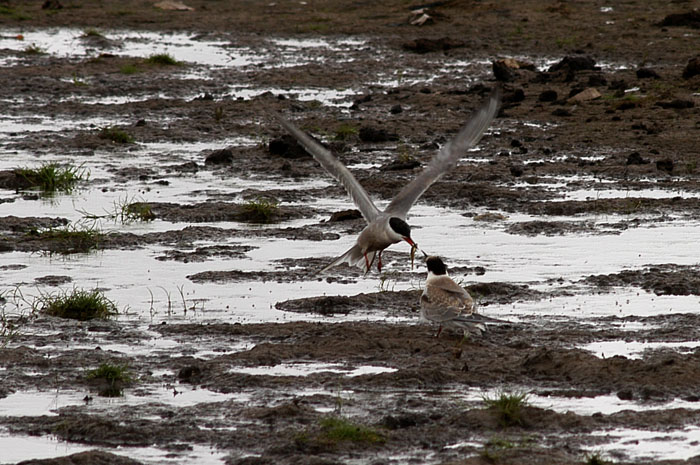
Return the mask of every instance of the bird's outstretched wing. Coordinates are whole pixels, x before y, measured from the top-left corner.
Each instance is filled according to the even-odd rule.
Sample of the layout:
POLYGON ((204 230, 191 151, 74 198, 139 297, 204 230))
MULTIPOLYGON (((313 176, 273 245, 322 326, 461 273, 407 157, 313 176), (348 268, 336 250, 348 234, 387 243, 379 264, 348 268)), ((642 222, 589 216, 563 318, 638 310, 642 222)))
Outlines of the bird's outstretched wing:
POLYGON ((315 158, 324 169, 341 183, 367 222, 370 223, 377 217, 380 212, 370 198, 366 191, 347 168, 328 150, 322 146, 295 125, 275 112, 275 116, 283 127, 315 158))
POLYGON ((477 144, 484 132, 489 126, 497 113, 501 98, 501 92, 500 87, 496 87, 490 95, 472 115, 467 123, 451 141, 446 144, 417 177, 404 187, 386 208, 386 212, 403 218, 420 196, 443 174, 455 165, 459 158, 471 147, 477 144))

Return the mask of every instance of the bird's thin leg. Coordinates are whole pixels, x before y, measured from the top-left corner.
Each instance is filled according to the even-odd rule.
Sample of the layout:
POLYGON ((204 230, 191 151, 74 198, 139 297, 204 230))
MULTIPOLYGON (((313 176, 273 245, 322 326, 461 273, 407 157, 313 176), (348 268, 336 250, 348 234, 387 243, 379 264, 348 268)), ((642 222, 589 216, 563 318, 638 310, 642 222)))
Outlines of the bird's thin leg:
POLYGON ((368 259, 367 254, 368 253, 364 253, 364 256, 366 264, 366 271, 369 272, 370 270, 371 265, 368 259))
POLYGON ((442 325, 440 325, 437 333, 435 337, 438 338, 442 331, 442 325))

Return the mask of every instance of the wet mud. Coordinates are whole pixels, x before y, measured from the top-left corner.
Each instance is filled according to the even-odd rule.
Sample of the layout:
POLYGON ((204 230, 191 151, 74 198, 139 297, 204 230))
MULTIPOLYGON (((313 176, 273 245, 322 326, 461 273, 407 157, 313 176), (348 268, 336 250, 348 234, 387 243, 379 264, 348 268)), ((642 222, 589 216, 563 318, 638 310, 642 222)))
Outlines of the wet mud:
MULTIPOLYGON (((211 80, 188 74, 200 66, 189 63, 167 66, 114 54, 123 44, 111 39, 87 39, 93 52, 85 59, 0 50, 0 59, 13 58, 0 74, 0 96, 10 117, 108 119, 138 142, 119 143, 102 136, 100 125, 73 127, 49 134, 40 131, 4 133, 3 152, 42 155, 69 153, 76 164, 110 153, 99 178, 86 180, 85 186, 139 182, 143 191, 153 191, 199 172, 220 180, 237 175, 251 182, 234 200, 225 192, 202 185, 189 202, 145 202, 155 219, 183 228, 138 233, 118 230, 98 233, 89 244, 44 233, 67 227, 68 218, 0 216, 0 254, 29 253, 69 256, 103 250, 159 249, 155 260, 171 263, 231 264, 183 276, 189 282, 222 285, 251 282, 354 284, 364 273, 343 266, 327 276, 315 274, 333 257, 270 258, 273 269, 243 271, 235 263, 258 250, 252 240, 329 241, 358 233, 365 224, 356 212, 313 206, 314 198, 346 198, 345 191, 283 133, 273 114, 282 113, 323 141, 353 172, 375 199, 389 200, 459 128, 479 100, 498 84, 504 89, 504 102, 495 124, 472 154, 422 195, 422 204, 449 208, 514 237, 615 236, 632 229, 700 219, 700 112, 697 16, 688 2, 632 1, 604 10, 604 3, 447 1, 428 4, 421 13, 405 2, 223 2, 187 1, 193 11, 172 11, 129 0, 113 4, 64 0, 47 2, 0 2, 0 32, 47 27, 122 29, 190 33, 199 40, 223 40, 234 46, 265 50, 271 63, 284 57, 266 39, 361 39, 343 62, 331 48, 316 51, 321 58, 286 67, 261 65, 210 69, 211 80), (234 135, 256 141, 197 152, 195 161, 173 160, 167 149, 156 149, 158 164, 145 166, 138 160, 138 144, 222 141, 234 135), (275 89, 313 88, 354 89, 348 105, 329 105, 288 92, 265 91, 250 97, 235 97, 231 88, 264 84, 275 89), (443 61, 489 61, 476 77, 459 67, 426 79, 443 61), (329 181, 307 189, 264 188, 259 180, 329 181), (281 204, 264 222, 249 207, 262 199, 281 204), (125 94, 134 100, 113 105, 87 102, 125 94), (392 86, 375 84, 380 77, 392 77, 392 86), (417 69, 425 72, 416 84, 409 79, 417 69), (304 225, 275 226, 304 219, 304 225)), ((27 391, 84 391, 84 401, 41 416, 0 416, 0 429, 14 435, 49 436, 94 449, 60 457, 20 462, 26 464, 92 463, 110 465, 148 463, 118 449, 156 447, 175 457, 197 447, 216 449, 225 464, 435 463, 456 464, 587 463, 619 428, 672 434, 700 421, 699 315, 691 311, 647 316, 551 317, 545 304, 563 296, 613 296, 622 289, 652 296, 698 296, 698 266, 671 263, 592 274, 575 282, 553 280, 532 285, 494 280, 469 284, 471 277, 489 275, 488 265, 457 263, 452 269, 488 316, 491 308, 529 302, 535 310, 469 339, 419 322, 419 288, 393 291, 388 281, 412 280, 406 252, 393 250, 383 256, 394 268, 389 280, 377 275, 379 292, 294 298, 279 296, 275 309, 309 317, 310 321, 245 324, 158 318, 144 325, 136 319, 78 322, 36 314, 15 322, 25 327, 0 346, 0 398, 27 391), (581 400, 605 395, 649 409, 583 414, 556 407, 526 405, 515 423, 505 425, 498 408, 487 406, 481 396, 522 390, 540 398, 581 400), (112 410, 94 408, 98 394, 85 372, 102 363, 126 364, 136 381, 126 390, 140 400, 112 410), (640 341, 678 344, 645 350, 636 356, 600 356, 584 348, 593 342, 640 341), (345 417, 376 432, 374 439, 329 439, 323 421, 330 416, 345 417), (176 399, 190 390, 224 395, 210 402, 179 406, 149 396, 165 391, 176 399), (147 347, 154 338, 175 344, 131 354, 108 348, 114 344, 147 347), (277 368, 312 367, 302 375, 277 368), (679 398, 684 407, 664 407, 679 398)), ((0 204, 39 198, 12 169, 0 171, 0 204)), ((622 452, 607 457, 617 463, 695 463, 697 459, 633 458, 622 452)), ((70 276, 49 274, 33 277, 33 283, 48 289, 72 283, 70 276)))

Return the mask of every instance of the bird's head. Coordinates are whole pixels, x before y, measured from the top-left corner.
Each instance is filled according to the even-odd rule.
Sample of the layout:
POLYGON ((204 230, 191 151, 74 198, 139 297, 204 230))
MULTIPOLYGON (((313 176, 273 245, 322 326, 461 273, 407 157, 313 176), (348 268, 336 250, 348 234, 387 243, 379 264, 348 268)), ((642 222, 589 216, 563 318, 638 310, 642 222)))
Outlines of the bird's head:
POLYGON ((409 225, 403 220, 394 216, 389 219, 389 225, 392 231, 398 235, 400 239, 406 241, 409 245, 414 246, 415 244, 411 237, 411 229, 409 225))
POLYGON ((442 261, 440 257, 434 256, 428 256, 426 259, 426 264, 428 271, 433 273, 435 275, 447 275, 447 268, 443 261, 442 261))

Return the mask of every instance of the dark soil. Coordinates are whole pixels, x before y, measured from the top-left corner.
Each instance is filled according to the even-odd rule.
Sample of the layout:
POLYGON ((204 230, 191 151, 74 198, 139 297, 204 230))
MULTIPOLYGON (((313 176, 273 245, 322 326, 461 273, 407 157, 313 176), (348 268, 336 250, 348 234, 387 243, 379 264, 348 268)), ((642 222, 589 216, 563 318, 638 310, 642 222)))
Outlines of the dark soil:
MULTIPOLYGON (((450 207, 472 217, 483 210, 534 215, 542 219, 511 224, 506 232, 516 235, 614 234, 667 220, 700 220, 700 201, 687 197, 653 199, 634 194, 644 189, 672 189, 694 194, 700 193, 700 82, 697 13, 692 2, 644 1, 612 2, 612 12, 600 10, 609 3, 451 0, 428 3, 422 13, 412 12, 422 5, 403 1, 186 1, 193 11, 165 11, 143 1, 104 2, 69 0, 30 2, 0 1, 0 28, 62 27, 187 32, 202 39, 215 38, 253 49, 270 47, 265 38, 355 37, 364 40, 348 61, 338 62, 332 50, 320 51, 326 60, 286 68, 253 66, 212 71, 213 80, 179 78, 179 72, 195 65, 158 66, 108 53, 120 44, 108 39, 91 44, 99 52, 83 60, 24 54, 0 71, 0 102, 23 98, 22 104, 3 104, 7 116, 128 116, 121 128, 139 142, 214 141, 233 135, 264 136, 270 143, 202 152, 198 162, 178 163, 163 152, 160 166, 106 169, 112 183, 138 180, 149 190, 206 169, 220 178, 232 174, 251 178, 251 187, 234 201, 214 189, 197 205, 150 203, 154 217, 170 222, 239 222, 240 228, 194 225, 178 230, 138 235, 120 232, 99 235, 95 248, 167 247, 158 260, 197 261, 236 260, 252 250, 247 244, 197 247, 197 241, 270 237, 324 241, 360 232, 364 221, 355 214, 285 206, 276 210, 270 222, 327 215, 328 220, 304 227, 248 228, 247 201, 306 202, 321 196, 346 197, 341 186, 298 191, 258 189, 255 179, 311 179, 324 171, 285 135, 271 113, 280 112, 327 141, 345 164, 372 162, 377 152, 406 150, 390 164, 353 173, 374 197, 389 200, 459 128, 471 110, 496 84, 504 88, 504 101, 495 126, 481 141, 480 163, 463 163, 424 193, 421 202, 450 207), (265 93, 252 99, 233 99, 223 94, 228 85, 261 85, 277 87, 362 88, 350 110, 265 93), (461 70, 419 85, 401 82, 390 90, 370 83, 403 70, 423 70, 426 77, 444 59, 470 61, 487 58, 494 66, 477 76, 461 70), (118 105, 92 105, 56 97, 66 95, 100 97, 163 94, 170 96, 118 105), (600 184, 630 192, 625 198, 595 199, 600 184), (551 202, 562 193, 590 189, 591 199, 551 202), (616 221, 591 223, 583 214, 616 215, 616 221), (564 187, 551 188, 548 178, 572 174, 564 187), (544 56, 556 64, 541 71, 530 62, 544 56), (141 73, 127 75, 118 71, 125 65, 139 66, 141 73), (89 79, 92 85, 76 88, 71 76, 89 79), (593 88, 601 95, 588 100, 593 88)), ((74 389, 97 395, 83 375, 85 368, 103 362, 126 363, 139 379, 134 390, 196 388, 237 395, 230 400, 176 408, 155 402, 131 405, 105 416, 76 406, 59 409, 57 416, 0 417, 0 426, 16 434, 47 435, 104 449, 25 464, 135 464, 116 447, 153 445, 174 453, 195 444, 225 451, 227 464, 367 463, 532 464, 586 463, 592 449, 610 439, 591 432, 624 428, 672 432, 700 422, 700 410, 679 408, 586 415, 525 406, 520 423, 505 427, 495 410, 464 398, 465 391, 524 387, 531 392, 554 397, 590 397, 607 394, 651 404, 676 398, 700 401, 700 351, 647 350, 641 358, 600 358, 576 346, 606 340, 694 342, 700 338, 700 317, 694 314, 556 320, 541 312, 514 324, 494 326, 484 337, 467 339, 426 326, 344 320, 347 315, 377 314, 418 319, 418 291, 382 292, 347 297, 327 295, 301 300, 280 299, 279 310, 336 317, 337 323, 197 324, 174 320, 144 328, 128 322, 76 322, 43 316, 24 322, 33 329, 0 348, 0 398, 21 390, 74 389), (349 377, 331 370, 305 376, 250 375, 231 369, 320 362, 353 368, 372 365, 395 371, 349 377), (377 430, 383 440, 372 443, 323 439, 321 421, 332 413, 377 430), (128 357, 98 348, 101 343, 144 344, 154 333, 182 342, 183 347, 128 357), (57 341, 100 349, 65 349, 49 359, 40 348, 57 341), (192 355, 208 347, 217 353, 209 358, 192 355), (247 350, 228 349, 237 343, 250 344, 247 350)), ((544 291, 512 283, 494 282, 469 286, 487 316, 490 305, 633 287, 660 295, 699 295, 698 266, 663 265, 591 276, 579 283, 544 291)), ((49 139, 45 134, 8 134, 3 150, 72 154, 77 164, 103 149, 128 158, 135 145, 105 139, 98 128, 68 129, 49 139)), ((66 226, 65 218, 24 218, 0 217, 0 251, 71 253, 73 245, 42 236, 36 231, 66 226)), ((272 272, 208 271, 186 277, 193 282, 352 280, 361 272, 342 268, 328 278, 312 274, 327 262, 317 259, 300 263, 281 257, 272 272)), ((27 191, 11 170, 0 172, 0 204, 40 196, 27 191)), ((36 276, 36 283, 50 287, 70 282, 69 276, 36 276)), ((456 269, 459 275, 484 274, 484 267, 456 269)), ((688 461, 644 461, 665 464, 697 463, 697 457, 688 461)), ((18 54, 0 49, 0 58, 18 54)), ((623 455, 615 462, 632 463, 623 455)))

